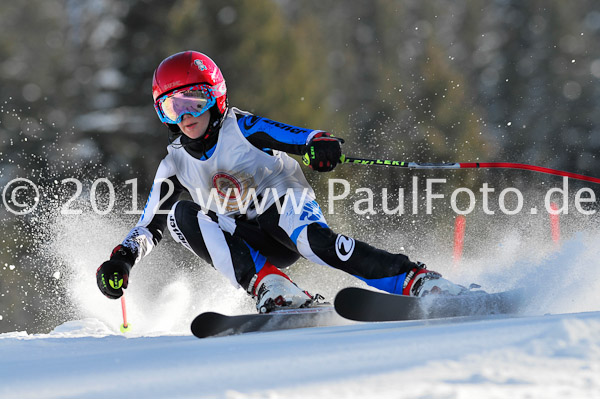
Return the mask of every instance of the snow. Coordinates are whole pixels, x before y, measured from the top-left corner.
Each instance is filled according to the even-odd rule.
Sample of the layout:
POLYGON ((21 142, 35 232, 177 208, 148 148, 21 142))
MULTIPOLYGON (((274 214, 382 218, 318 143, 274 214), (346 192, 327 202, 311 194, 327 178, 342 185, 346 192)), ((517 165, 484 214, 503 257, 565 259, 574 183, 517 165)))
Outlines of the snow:
POLYGON ((567 397, 600 398, 600 312, 585 313, 519 317, 492 317, 469 320, 446 320, 378 323, 354 323, 348 325, 241 335, 200 340, 188 335, 164 336, 118 335, 97 319, 88 319, 66 323, 47 335, 30 335, 15 332, 0 335, 1 366, 0 398, 93 398, 102 397, 187 398, 273 398, 337 397, 464 398, 476 397, 495 398, 567 397))
MULTIPOLYGON (((79 318, 60 325, 48 334, 30 334, 20 331, 0 334, 0 399, 25 398, 303 398, 585 398, 600 399, 600 270, 598 266, 600 231, 578 232, 556 249, 553 245, 523 245, 524 238, 513 232, 489 248, 486 259, 466 259, 458 270, 444 270, 445 276, 460 283, 479 282, 490 292, 528 286, 528 304, 520 315, 406 322, 362 323, 204 339, 192 337, 188 327, 195 314, 210 310, 233 314, 252 311, 252 301, 240 290, 233 289, 217 272, 207 268, 181 275, 156 291, 153 269, 172 261, 168 251, 156 252, 146 268, 132 269, 132 282, 126 293, 130 333, 120 334, 121 312, 120 301, 110 301, 98 293, 93 277, 95 269, 105 254, 104 248, 93 246, 79 256, 65 245, 63 257, 72 269, 61 272, 60 278, 69 280, 71 301, 78 306, 79 318)), ((299 268, 293 277, 300 285, 332 297, 336 289, 349 284, 334 271, 323 269, 302 274, 299 268)), ((122 233, 108 228, 99 229, 95 240, 109 242, 122 233)), ((60 233, 67 235, 78 226, 66 221, 60 233)))

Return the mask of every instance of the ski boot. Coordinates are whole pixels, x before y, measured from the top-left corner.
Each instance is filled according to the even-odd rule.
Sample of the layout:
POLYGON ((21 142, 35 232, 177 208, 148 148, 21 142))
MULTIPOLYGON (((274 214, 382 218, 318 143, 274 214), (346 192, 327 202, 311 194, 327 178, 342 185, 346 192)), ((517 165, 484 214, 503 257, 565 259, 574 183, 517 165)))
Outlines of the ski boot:
POLYGON ((464 287, 453 283, 446 279, 442 278, 441 274, 434 271, 427 270, 425 264, 417 261, 416 267, 408 272, 404 281, 402 295, 417 297, 422 297, 431 294, 454 295, 459 295, 469 291, 464 287))
POLYGON ((255 298, 257 302, 256 306, 259 313, 267 313, 277 309, 286 308, 301 308, 311 306, 314 302, 319 300, 320 295, 313 297, 307 292, 302 290, 284 273, 270 263, 266 263, 262 269, 252 279, 249 285, 248 292, 255 298))

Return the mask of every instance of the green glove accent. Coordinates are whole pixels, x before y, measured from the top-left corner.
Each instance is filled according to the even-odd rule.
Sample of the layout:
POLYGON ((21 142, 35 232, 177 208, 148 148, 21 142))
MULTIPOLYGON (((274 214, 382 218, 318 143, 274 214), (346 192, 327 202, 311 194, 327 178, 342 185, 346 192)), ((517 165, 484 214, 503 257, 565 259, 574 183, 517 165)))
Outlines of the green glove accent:
POLYGON ((114 289, 118 289, 122 287, 123 283, 123 278, 119 279, 119 273, 115 272, 112 279, 109 280, 109 285, 114 289))
POLYGON ((305 153, 303 157, 303 161, 304 165, 308 166, 309 164, 310 166, 310 159, 308 153, 305 153))

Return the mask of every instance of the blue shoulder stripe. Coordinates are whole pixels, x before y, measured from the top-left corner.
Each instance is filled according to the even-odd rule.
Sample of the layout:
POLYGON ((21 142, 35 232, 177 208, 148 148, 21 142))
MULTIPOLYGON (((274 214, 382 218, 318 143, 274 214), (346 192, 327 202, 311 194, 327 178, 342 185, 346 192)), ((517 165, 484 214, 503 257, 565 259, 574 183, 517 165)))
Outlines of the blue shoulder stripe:
POLYGON ((290 145, 304 145, 308 137, 313 130, 301 128, 253 115, 246 115, 238 119, 238 125, 244 136, 248 138, 255 134, 259 134, 264 137, 265 133, 275 144, 268 147, 278 149, 277 143, 290 145))

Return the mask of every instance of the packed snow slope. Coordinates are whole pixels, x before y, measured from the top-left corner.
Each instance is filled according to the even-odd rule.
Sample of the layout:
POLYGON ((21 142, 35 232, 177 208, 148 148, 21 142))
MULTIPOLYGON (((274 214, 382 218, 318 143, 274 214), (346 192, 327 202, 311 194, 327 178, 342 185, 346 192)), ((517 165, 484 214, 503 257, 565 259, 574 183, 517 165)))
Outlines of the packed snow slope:
MULTIPOLYGON (((507 235, 495 246, 490 245, 486 259, 466 260, 458 270, 442 270, 449 279, 462 283, 477 282, 490 292, 527 286, 527 305, 519 315, 386 323, 350 323, 336 326, 251 334, 198 340, 189 333, 189 323, 198 312, 213 310, 232 314, 252 311, 252 301, 242 292, 229 288, 223 278, 207 269, 182 276, 156 289, 152 263, 163 265, 169 260, 155 256, 145 268, 134 268, 126 295, 132 331, 124 335, 119 332, 121 318, 119 301, 106 300, 95 287, 94 271, 105 255, 105 249, 91 244, 82 258, 73 257, 66 262, 71 269, 62 273, 70 279, 70 302, 78 307, 77 317, 46 334, 15 332, 0 334, 0 398, 350 398, 600 398, 600 252, 598 231, 576 233, 558 248, 523 246, 522 237, 507 235)), ((337 290, 351 282, 336 271, 305 269, 301 266, 291 272, 298 283, 331 299, 337 290)), ((114 240, 114 231, 99 230, 94 240, 114 240)))
POLYGON ((200 340, 190 336, 162 336, 152 337, 115 335, 97 320, 89 319, 67 323, 48 335, 29 336, 19 333, 7 333, 0 337, 1 361, 0 398, 307 398, 600 398, 600 311, 586 313, 506 318, 498 317, 455 321, 449 320, 361 324, 250 334, 200 340))

